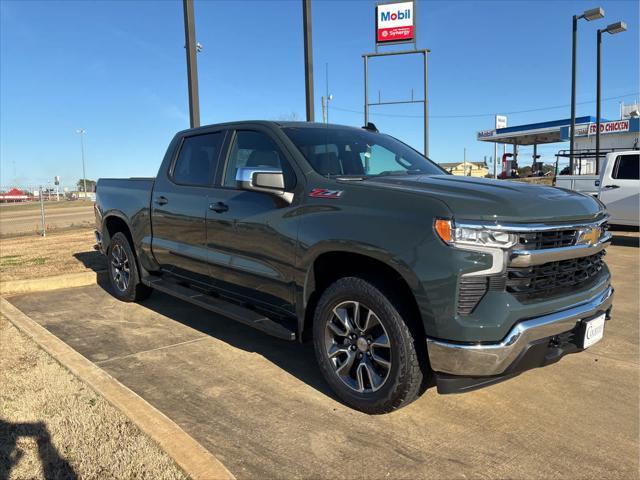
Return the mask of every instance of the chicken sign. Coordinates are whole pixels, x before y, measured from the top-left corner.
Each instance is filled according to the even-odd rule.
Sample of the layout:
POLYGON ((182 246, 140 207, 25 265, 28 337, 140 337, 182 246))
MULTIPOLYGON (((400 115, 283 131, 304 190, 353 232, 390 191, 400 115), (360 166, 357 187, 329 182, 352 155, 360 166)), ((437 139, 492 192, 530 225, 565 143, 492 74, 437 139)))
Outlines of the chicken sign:
POLYGON ((415 4, 412 0, 408 2, 378 4, 376 7, 376 40, 377 44, 400 43, 415 42, 415 4))

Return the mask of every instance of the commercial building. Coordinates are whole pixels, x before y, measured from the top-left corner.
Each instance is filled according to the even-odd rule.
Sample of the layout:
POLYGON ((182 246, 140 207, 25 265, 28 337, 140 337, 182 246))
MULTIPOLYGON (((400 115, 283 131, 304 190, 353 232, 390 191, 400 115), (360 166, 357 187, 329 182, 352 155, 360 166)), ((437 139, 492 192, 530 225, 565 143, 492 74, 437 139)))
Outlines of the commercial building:
POLYGON ((450 163, 440 163, 438 165, 454 175, 479 177, 484 177, 488 175, 489 171, 488 166, 483 162, 454 162, 450 163))
MULTIPOLYGON (((520 146, 532 146, 532 169, 535 173, 538 162, 537 145, 568 142, 570 138, 570 119, 563 119, 520 125, 497 129, 478 131, 477 136, 478 141, 512 145, 511 151, 502 157, 502 176, 509 177, 517 168, 517 164, 522 158, 518 150, 520 146)), ((640 118, 630 115, 635 114, 636 110, 629 110, 631 114, 623 114, 621 119, 612 121, 602 118, 600 128, 600 142, 601 156, 613 150, 636 149, 640 147, 639 137, 640 127, 640 118)), ((576 131, 574 173, 595 173, 595 150, 596 118, 592 116, 576 117, 576 131)), ((555 159, 565 159, 568 164, 568 151, 559 149, 555 159)))

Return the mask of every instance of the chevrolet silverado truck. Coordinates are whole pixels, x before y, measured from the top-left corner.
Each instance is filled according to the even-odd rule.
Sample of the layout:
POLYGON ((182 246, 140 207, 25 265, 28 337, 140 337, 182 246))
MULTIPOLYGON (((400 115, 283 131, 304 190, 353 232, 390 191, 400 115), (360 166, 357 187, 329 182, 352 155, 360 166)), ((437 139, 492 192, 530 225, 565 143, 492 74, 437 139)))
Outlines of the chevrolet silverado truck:
POLYGON ((140 301, 157 290, 285 340, 312 341, 320 371, 339 399, 351 407, 371 414, 384 413, 405 406, 434 384, 440 393, 458 393, 493 384, 587 348, 602 338, 614 297, 604 256, 609 240, 606 209, 596 198, 557 188, 451 175, 427 158, 395 138, 378 132, 372 123, 363 128, 309 123, 253 121, 213 125, 178 132, 170 143, 156 178, 99 179, 95 206, 97 246, 108 258, 112 294, 124 301, 140 301))

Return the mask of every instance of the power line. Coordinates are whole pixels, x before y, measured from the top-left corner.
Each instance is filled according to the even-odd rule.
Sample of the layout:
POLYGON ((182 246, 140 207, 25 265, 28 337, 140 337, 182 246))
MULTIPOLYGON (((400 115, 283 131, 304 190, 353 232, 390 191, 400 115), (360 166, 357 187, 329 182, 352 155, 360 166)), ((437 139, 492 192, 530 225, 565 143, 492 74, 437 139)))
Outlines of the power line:
MULTIPOLYGON (((474 114, 463 114, 441 115, 430 115, 429 118, 453 119, 454 118, 470 118, 493 117, 497 113, 493 112, 492 113, 474 114)), ((565 105, 561 105, 506 112, 503 112, 504 115, 509 115, 534 112, 566 108, 570 105, 566 104, 565 105)), ((422 118, 422 115, 393 114, 383 113, 377 113, 369 112, 370 115, 375 115, 379 116, 403 118, 422 118)), ((605 101, 616 100, 640 94, 640 92, 626 94, 602 99, 605 101)), ((340 111, 359 114, 363 115, 363 111, 338 107, 334 105, 332 108, 340 111)), ((577 105, 591 104, 596 103, 595 100, 591 101, 578 102, 577 105)))

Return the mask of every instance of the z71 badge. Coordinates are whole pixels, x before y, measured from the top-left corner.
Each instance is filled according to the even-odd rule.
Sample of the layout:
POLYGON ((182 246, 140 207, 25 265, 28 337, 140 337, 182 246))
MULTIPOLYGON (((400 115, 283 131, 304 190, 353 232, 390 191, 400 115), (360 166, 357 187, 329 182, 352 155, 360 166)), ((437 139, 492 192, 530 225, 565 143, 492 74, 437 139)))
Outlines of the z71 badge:
POLYGON ((310 191, 309 195, 310 197, 319 198, 336 199, 342 196, 343 191, 339 190, 332 190, 321 188, 315 188, 310 191))

